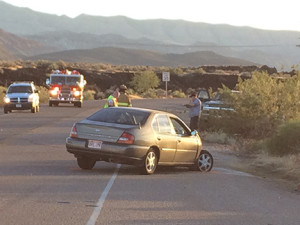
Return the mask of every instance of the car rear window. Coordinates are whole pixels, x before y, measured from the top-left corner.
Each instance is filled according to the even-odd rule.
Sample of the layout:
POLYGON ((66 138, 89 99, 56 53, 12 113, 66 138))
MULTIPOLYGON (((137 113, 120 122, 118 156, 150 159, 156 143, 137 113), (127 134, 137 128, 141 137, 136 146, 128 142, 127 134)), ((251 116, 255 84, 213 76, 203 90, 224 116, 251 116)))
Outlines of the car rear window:
POLYGON ((113 108, 105 108, 100 110, 87 118, 89 120, 101 122, 115 123, 119 124, 136 125, 141 124, 141 125, 145 124, 146 121, 150 114, 151 113, 147 111, 135 110, 131 108, 122 108, 122 109, 115 107, 111 107, 113 108))

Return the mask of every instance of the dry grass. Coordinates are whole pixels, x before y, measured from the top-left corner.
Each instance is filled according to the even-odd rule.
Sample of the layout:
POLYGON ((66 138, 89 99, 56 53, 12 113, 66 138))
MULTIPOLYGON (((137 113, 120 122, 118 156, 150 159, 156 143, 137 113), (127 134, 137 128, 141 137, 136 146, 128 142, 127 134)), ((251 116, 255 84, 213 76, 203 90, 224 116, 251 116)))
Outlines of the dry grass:
POLYGON ((298 184, 300 183, 300 154, 294 155, 289 155, 281 157, 277 157, 271 156, 265 153, 259 153, 255 155, 255 157, 250 165, 250 166, 254 172, 256 172, 255 171, 261 175, 268 175, 268 177, 270 177, 282 179, 287 180, 293 183, 298 184))

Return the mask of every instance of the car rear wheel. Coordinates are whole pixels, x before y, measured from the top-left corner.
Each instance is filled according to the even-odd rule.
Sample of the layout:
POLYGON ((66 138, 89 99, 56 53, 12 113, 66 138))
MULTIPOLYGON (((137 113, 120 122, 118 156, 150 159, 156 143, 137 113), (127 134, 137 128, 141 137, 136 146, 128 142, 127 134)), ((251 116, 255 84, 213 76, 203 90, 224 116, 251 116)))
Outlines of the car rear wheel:
POLYGON ((94 166, 96 162, 96 160, 87 158, 77 158, 77 163, 80 168, 86 170, 91 170, 94 166))
POLYGON ((157 154, 156 153, 154 149, 150 149, 147 153, 144 160, 144 164, 142 168, 142 174, 144 174, 149 175, 154 173, 157 166, 158 160, 157 154))
POLYGON ((211 171, 211 170, 213 166, 213 158, 211 154, 207 151, 206 150, 202 150, 199 157, 198 158, 195 163, 194 168, 195 170, 203 172, 207 172, 211 171))

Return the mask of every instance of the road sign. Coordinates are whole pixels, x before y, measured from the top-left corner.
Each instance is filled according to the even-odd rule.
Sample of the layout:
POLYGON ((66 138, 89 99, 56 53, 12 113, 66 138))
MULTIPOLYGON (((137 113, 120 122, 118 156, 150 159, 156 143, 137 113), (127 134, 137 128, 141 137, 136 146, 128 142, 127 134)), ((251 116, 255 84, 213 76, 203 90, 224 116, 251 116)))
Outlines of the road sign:
POLYGON ((170 73, 168 72, 163 72, 162 75, 162 80, 165 81, 170 81, 170 73))

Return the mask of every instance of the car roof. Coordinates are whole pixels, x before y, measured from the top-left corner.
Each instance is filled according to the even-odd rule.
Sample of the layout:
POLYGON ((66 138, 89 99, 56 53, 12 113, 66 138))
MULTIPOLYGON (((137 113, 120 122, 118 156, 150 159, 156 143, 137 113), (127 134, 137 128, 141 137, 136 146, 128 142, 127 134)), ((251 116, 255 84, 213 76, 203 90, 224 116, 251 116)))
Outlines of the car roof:
POLYGON ((112 110, 123 110, 125 109, 129 111, 139 111, 153 113, 158 114, 162 113, 164 114, 168 114, 174 116, 176 116, 172 113, 171 113, 159 110, 145 108, 133 107, 110 107, 105 109, 112 110))
POLYGON ((30 82, 15 82, 10 85, 11 86, 30 86, 34 83, 30 82))

